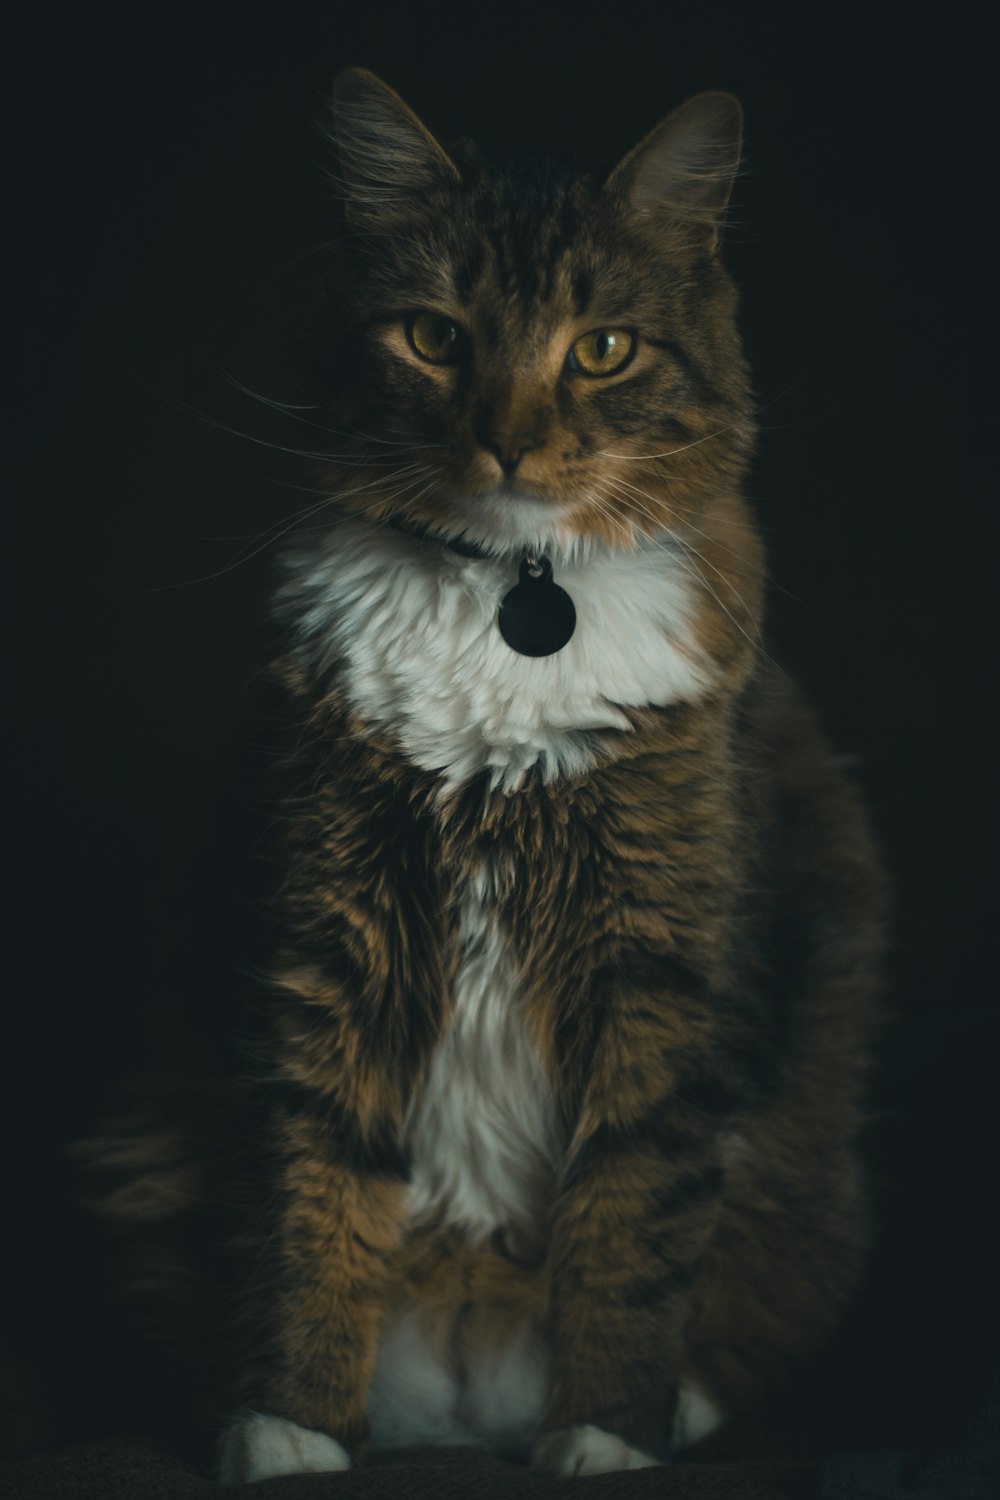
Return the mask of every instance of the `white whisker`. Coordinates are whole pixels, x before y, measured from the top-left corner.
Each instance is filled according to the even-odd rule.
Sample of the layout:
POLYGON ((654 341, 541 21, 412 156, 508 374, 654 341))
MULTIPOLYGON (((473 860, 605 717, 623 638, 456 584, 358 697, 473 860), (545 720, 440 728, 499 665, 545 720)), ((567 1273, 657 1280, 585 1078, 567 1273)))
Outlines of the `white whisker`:
MULTIPOLYGON (((715 572, 742 606, 748 619, 755 619, 739 591, 728 577, 674 530, 670 530, 670 540, 678 549, 677 560, 681 567, 692 577, 696 579, 762 659, 772 665, 772 660, 762 645, 758 621, 756 638, 750 634, 700 568, 691 560, 693 555, 715 572)), ((652 514, 626 493, 612 489, 620 503, 653 519, 652 514)), ((616 481, 607 481, 609 485, 615 485, 616 481)))
MULTIPOLYGON (((157 586, 147 591, 154 593, 215 581, 250 561, 287 535, 302 528, 301 524, 324 510, 345 500, 365 493, 384 482, 384 476, 379 476, 368 483, 352 490, 327 492, 321 500, 300 510, 291 519, 285 518, 254 538, 258 545, 246 549, 225 566, 207 575, 177 583, 157 586)), ((406 483, 383 497, 394 501, 431 471, 428 465, 414 465, 406 483)), ((397 471, 396 478, 402 478, 404 471, 397 471)))
MULTIPOLYGON (((315 405, 296 406, 275 400, 253 390, 223 368, 222 375, 233 387, 260 403, 289 415, 292 419, 329 435, 361 443, 373 443, 393 448, 396 454, 434 449, 441 450, 448 445, 441 443, 402 443, 389 436, 345 431, 298 415, 300 411, 318 409, 315 405)), ((305 455, 329 457, 338 460, 340 455, 305 455)), ((364 456, 351 454, 348 459, 364 456)))
POLYGON ((692 441, 662 452, 649 454, 618 454, 603 450, 597 450, 598 456, 621 461, 639 461, 669 458, 720 436, 733 429, 739 423, 733 422, 692 441))

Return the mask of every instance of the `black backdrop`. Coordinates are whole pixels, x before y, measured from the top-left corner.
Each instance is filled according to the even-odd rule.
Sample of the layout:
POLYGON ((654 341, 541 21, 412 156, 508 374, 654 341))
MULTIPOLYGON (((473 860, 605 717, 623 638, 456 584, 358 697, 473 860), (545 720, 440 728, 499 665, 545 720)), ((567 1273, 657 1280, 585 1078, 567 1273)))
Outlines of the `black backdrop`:
POLYGON ((975 79, 986 36, 954 5, 928 24, 874 7, 806 11, 754 5, 425 7, 374 2, 354 9, 292 5, 267 16, 239 8, 124 16, 36 14, 11 47, 17 103, 6 197, 24 176, 6 234, 24 266, 5 281, 23 343, 14 359, 17 479, 15 769, 6 784, 11 925, 4 1020, 7 1238, 15 1268, 4 1284, 11 1347, 45 1382, 52 1435, 112 1431, 121 1418, 103 1399, 110 1335, 96 1307, 92 1259, 67 1200, 63 1142, 92 1122, 110 1080, 146 1046, 139 1012, 188 1006, 211 1034, 255 947, 258 828, 250 769, 255 679, 263 662, 271 532, 309 499, 310 465, 282 448, 312 448, 315 432, 242 391, 306 403, 313 391, 299 356, 331 220, 324 171, 332 162, 316 123, 337 68, 358 61, 383 74, 436 130, 576 146, 611 161, 679 100, 702 87, 730 87, 746 105, 749 145, 727 255, 743 291, 743 325, 762 405, 762 438, 751 486, 770 550, 772 638, 842 748, 854 754, 896 888, 893 988, 904 1023, 888 1047, 875 1149, 884 1184, 882 1250, 824 1388, 831 1445, 918 1443, 959 1429, 995 1346, 995 1133, 993 510, 975 398, 988 361, 982 294, 992 278, 984 115, 975 79))

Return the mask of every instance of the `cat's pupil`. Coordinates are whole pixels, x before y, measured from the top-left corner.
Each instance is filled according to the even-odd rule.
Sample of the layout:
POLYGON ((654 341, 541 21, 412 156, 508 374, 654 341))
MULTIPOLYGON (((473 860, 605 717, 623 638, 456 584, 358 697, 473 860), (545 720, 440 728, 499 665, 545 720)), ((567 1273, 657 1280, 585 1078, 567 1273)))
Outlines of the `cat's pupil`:
POLYGON ((606 333, 602 332, 597 335, 596 342, 596 350, 598 360, 603 362, 612 348, 614 343, 614 339, 606 333))

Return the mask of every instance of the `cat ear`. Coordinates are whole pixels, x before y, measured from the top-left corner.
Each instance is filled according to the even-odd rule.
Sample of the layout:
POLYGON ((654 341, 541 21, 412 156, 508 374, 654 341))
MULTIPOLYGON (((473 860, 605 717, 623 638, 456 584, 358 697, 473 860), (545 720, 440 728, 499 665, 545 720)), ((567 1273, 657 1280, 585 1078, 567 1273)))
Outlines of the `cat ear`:
POLYGON ((742 129, 742 108, 734 96, 723 91, 710 91, 694 96, 664 119, 617 166, 606 183, 609 189, 624 190, 634 210, 644 216, 689 226, 708 239, 711 252, 717 251, 732 185, 740 160, 742 129))
POLYGON ((366 68, 349 68, 336 77, 332 98, 336 145, 340 161, 346 211, 350 219, 371 224, 377 221, 390 222, 403 216, 425 193, 444 182, 460 180, 457 169, 435 139, 398 95, 366 68))

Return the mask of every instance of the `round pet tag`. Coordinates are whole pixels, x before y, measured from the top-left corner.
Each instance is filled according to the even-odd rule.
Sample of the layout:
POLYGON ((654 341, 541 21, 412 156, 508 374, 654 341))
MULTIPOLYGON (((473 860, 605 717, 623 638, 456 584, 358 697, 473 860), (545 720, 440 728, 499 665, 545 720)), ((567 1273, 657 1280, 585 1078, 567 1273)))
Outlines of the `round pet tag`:
POLYGON ((520 566, 518 583, 501 600, 497 625, 506 643, 519 654, 536 657, 554 654, 563 648, 573 635, 576 624, 576 610, 568 593, 553 581, 551 562, 546 558, 525 557, 520 566))

